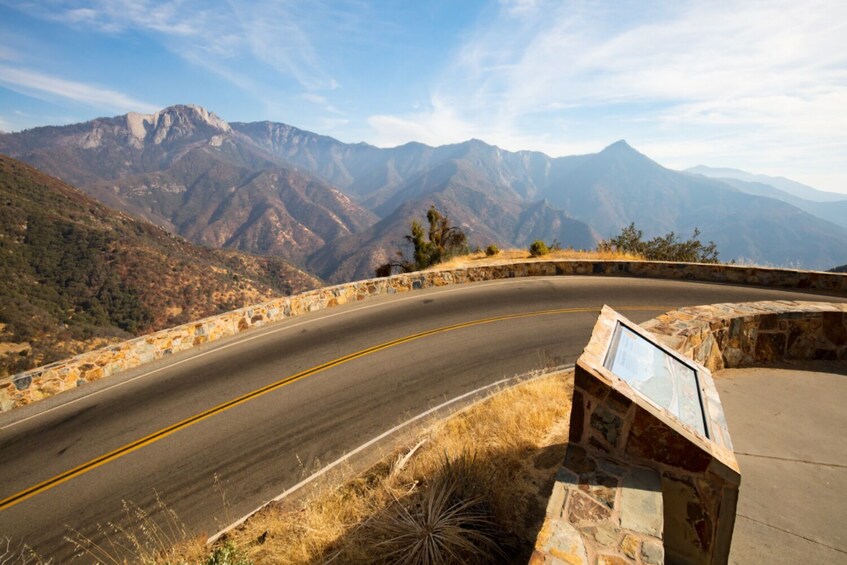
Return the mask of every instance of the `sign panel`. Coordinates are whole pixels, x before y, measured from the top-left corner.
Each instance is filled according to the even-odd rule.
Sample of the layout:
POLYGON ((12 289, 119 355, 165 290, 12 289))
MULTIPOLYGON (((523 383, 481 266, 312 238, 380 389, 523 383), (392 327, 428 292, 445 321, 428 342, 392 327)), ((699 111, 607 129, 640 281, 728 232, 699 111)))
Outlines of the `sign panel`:
POLYGON ((618 322, 604 366, 655 404, 667 410, 704 437, 709 438, 698 377, 695 370, 647 339, 618 322))

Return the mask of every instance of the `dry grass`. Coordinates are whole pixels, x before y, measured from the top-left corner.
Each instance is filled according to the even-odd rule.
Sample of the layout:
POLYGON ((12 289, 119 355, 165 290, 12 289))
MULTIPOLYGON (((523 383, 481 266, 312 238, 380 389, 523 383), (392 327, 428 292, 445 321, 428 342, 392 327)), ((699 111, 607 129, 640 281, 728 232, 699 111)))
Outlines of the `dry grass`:
POLYGON ((593 251, 566 249, 552 251, 548 254, 537 258, 531 256, 528 250, 510 249, 501 251, 497 254, 487 257, 483 251, 453 258, 448 261, 435 265, 430 269, 444 269, 505 264, 521 261, 572 260, 645 260, 641 255, 611 251, 593 251))
POLYGON ((458 542, 453 548, 465 560, 473 560, 475 546, 481 555, 504 562, 525 560, 541 522, 554 475, 563 457, 572 383, 570 374, 558 374, 539 378, 500 392, 450 418, 433 423, 423 432, 413 455, 403 449, 345 484, 320 486, 295 507, 283 504, 266 508, 226 537, 256 563, 380 562, 416 561, 401 552, 415 543, 432 548, 441 543, 458 542), (462 523, 439 529, 439 519, 456 518, 461 513, 462 523), (443 533, 455 528, 465 533, 451 538, 443 533), (487 546, 487 539, 496 539, 499 550, 487 546), (430 537, 425 531, 443 532, 430 537))
POLYGON ((17 543, 8 538, 0 538, 0 565, 52 565, 52 560, 45 560, 31 548, 23 543, 17 543))
POLYGON ((125 565, 131 563, 156 564, 184 564, 207 563, 209 551, 205 544, 205 539, 191 534, 175 513, 158 496, 156 506, 149 512, 131 503, 124 502, 125 523, 109 523, 105 526, 98 525, 99 535, 96 541, 71 528, 65 539, 75 547, 77 557, 83 561, 107 565, 125 565))

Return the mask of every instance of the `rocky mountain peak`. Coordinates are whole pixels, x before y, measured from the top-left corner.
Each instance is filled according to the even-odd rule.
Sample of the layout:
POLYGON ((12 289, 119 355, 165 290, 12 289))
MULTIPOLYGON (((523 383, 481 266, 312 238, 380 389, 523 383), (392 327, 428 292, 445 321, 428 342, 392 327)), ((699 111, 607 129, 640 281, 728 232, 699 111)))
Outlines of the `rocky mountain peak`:
POLYGON ((174 105, 152 114, 142 114, 133 112, 126 114, 126 123, 133 140, 140 144, 151 142, 158 145, 166 141, 187 139, 199 135, 212 135, 232 132, 230 125, 213 113, 197 105, 174 105))

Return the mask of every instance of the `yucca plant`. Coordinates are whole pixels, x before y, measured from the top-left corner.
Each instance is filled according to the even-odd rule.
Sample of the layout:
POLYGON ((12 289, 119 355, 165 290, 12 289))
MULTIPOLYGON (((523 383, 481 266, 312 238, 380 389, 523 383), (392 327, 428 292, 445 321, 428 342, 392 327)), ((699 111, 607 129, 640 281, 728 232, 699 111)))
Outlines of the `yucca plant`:
POLYGON ((375 558, 384 562, 411 565, 445 565, 451 563, 488 563, 503 555, 496 541, 498 528, 488 498, 491 476, 474 456, 464 453, 453 459, 445 457, 444 465, 426 488, 408 505, 398 500, 374 522, 374 532, 380 540, 374 544, 375 558))

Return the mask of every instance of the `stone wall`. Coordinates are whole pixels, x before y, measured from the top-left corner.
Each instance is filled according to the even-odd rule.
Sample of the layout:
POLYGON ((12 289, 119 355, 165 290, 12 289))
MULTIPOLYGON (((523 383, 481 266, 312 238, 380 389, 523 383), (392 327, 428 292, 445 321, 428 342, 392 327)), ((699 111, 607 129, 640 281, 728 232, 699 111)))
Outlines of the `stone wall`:
POLYGON ((774 301, 736 304, 719 304, 691 307, 670 312, 644 323, 642 327, 654 334, 670 347, 714 371, 728 368, 749 366, 787 359, 847 360, 847 304, 839 303, 774 301))
POLYGON ((777 288, 819 290, 847 296, 847 274, 843 274, 721 265, 626 261, 529 261, 517 263, 419 272, 328 287, 234 311, 154 333, 15 375, 0 381, 0 411, 7 411, 68 389, 124 371, 210 341, 233 335, 243 331, 305 313, 381 295, 452 284, 519 277, 584 275, 637 277, 759 285, 777 288))

